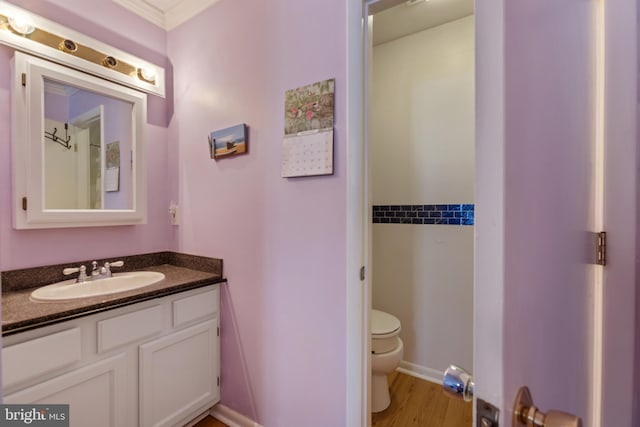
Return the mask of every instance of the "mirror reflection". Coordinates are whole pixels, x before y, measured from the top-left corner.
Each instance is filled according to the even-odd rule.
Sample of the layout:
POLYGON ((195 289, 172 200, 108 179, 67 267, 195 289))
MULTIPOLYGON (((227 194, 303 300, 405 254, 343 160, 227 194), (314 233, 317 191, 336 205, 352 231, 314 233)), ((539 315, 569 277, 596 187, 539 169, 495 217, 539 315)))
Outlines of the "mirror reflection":
POLYGON ((44 82, 44 133, 42 137, 44 162, 44 209, 92 209, 109 210, 133 208, 132 158, 132 144, 133 126, 132 119, 133 103, 46 78, 44 82))

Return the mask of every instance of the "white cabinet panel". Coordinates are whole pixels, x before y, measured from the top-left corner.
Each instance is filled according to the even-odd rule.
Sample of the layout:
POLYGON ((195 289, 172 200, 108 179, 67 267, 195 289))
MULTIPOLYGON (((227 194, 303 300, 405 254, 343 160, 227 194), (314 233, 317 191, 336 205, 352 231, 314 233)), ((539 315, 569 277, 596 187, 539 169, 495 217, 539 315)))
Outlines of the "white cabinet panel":
POLYGON ((79 327, 2 348, 2 373, 3 387, 9 388, 19 383, 70 365, 81 360, 81 336, 79 327))
POLYGON ((217 335, 218 317, 140 346, 140 422, 143 427, 172 426, 199 409, 205 410, 219 400, 219 388, 217 384, 219 351, 217 335))
POLYGON ((65 404, 70 404, 70 427, 122 427, 126 425, 126 369, 125 358, 122 354, 93 364, 4 397, 4 403, 65 404))
POLYGON ((173 326, 176 327, 184 325, 194 320, 215 314, 219 308, 219 288, 216 288, 205 293, 195 295, 175 301, 173 304, 173 326))
POLYGON ((162 332, 162 307, 156 306, 150 308, 104 320, 98 322, 98 352, 100 353, 141 339, 162 332))

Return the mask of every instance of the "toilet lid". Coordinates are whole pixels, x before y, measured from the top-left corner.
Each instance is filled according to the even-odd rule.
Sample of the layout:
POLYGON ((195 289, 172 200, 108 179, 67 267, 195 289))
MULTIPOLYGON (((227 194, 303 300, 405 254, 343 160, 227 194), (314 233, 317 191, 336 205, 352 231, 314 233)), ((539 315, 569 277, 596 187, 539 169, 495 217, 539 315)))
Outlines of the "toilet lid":
POLYGON ((373 309, 372 312, 372 335, 382 335, 391 333, 399 329, 401 325, 399 320, 392 315, 385 312, 373 309))

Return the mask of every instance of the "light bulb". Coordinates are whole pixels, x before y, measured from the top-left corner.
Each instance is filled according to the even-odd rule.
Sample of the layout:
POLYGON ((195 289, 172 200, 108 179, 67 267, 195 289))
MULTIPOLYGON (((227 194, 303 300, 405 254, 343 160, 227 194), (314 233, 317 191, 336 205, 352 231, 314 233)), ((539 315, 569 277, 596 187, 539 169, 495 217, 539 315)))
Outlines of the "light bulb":
POLYGON ((151 68, 142 67, 138 69, 138 76, 143 80, 149 82, 154 82, 155 80, 156 75, 155 70, 151 68))
POLYGON ((35 31, 35 27, 31 21, 26 16, 22 15, 16 15, 8 19, 9 24, 14 31, 20 34, 25 35, 31 34, 35 31))

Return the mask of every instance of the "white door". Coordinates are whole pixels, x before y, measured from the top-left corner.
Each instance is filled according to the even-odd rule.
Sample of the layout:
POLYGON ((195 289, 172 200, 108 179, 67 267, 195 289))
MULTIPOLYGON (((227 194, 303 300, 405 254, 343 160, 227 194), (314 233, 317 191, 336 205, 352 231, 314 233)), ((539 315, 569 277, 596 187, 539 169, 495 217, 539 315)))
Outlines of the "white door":
MULTIPOLYGON (((71 146, 67 147, 60 143, 53 141, 52 139, 43 137, 43 152, 45 159, 44 177, 45 195, 44 205, 46 209, 75 209, 79 207, 78 204, 76 185, 78 181, 77 172, 77 165, 78 153, 72 148, 76 141, 71 141, 71 146)), ((65 123, 49 119, 45 119, 45 128, 46 132, 53 133, 55 128, 56 137, 59 137, 61 141, 65 142, 69 134, 64 128, 65 123)), ((71 126, 71 134, 73 134, 73 126, 71 126)))
POLYGON ((518 387, 528 385, 536 405, 542 410, 557 409, 581 416, 585 426, 632 426, 633 364, 635 293, 636 152, 635 145, 636 92, 636 1, 578 0, 544 0, 532 2, 496 1, 476 2, 477 84, 477 153, 475 329, 475 373, 476 396, 501 407, 501 425, 511 426, 511 410, 518 387), (607 230, 610 260, 605 268, 594 265, 594 231, 607 230), (600 30, 606 37, 604 47, 598 44, 600 30))

